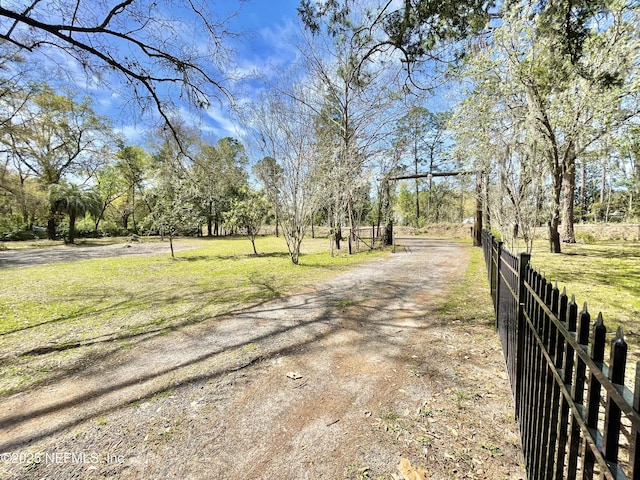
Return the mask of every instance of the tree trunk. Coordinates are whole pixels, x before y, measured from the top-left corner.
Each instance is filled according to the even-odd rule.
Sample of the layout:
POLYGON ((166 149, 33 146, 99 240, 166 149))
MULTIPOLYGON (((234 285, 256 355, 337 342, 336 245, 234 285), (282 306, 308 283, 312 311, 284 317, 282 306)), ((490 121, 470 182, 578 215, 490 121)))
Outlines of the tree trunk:
POLYGON ((576 243, 574 228, 574 205, 576 178, 575 163, 575 150, 571 144, 562 168, 562 180, 563 202, 561 232, 561 238, 564 243, 576 243))
POLYGON ((601 183, 600 192, 600 203, 604 203, 605 202, 606 194, 606 166, 603 162, 602 169, 601 183))
POLYGON ((208 204, 207 225, 207 236, 212 238, 213 234, 213 202, 210 201, 208 204))
POLYGON ((75 231, 76 215, 72 213, 72 214, 69 215, 69 226, 68 239, 68 243, 73 244, 75 239, 75 231))
POLYGON ((491 230, 491 213, 490 209, 489 186, 489 172, 485 172, 482 177, 483 179, 483 192, 484 200, 483 198, 484 217, 483 222, 486 229, 491 230))
MULTIPOLYGON (((419 228, 420 209, 419 200, 419 180, 417 177, 415 180, 416 208, 416 222, 415 224, 416 228, 419 228)), ((414 170, 416 177, 418 174, 418 162, 419 164, 417 145, 417 138, 414 142, 414 170)))
POLYGON ((474 226, 474 246, 478 247, 482 245, 483 216, 482 193, 482 174, 478 173, 476 175, 476 212, 474 226))
POLYGON ((586 162, 583 158, 581 165, 581 193, 580 197, 581 209, 581 220, 583 223, 586 222, 587 203, 586 186, 586 162))
POLYGON ((132 212, 131 212, 133 227, 133 232, 134 234, 138 234, 138 233, 135 216, 135 210, 136 206, 135 199, 135 186, 133 186, 132 189, 132 212))
POLYGON ((47 221, 47 236, 49 240, 55 240, 56 236, 56 221, 54 215, 56 214, 52 213, 51 212, 50 216, 47 221))
POLYGON ((57 221, 56 220, 57 212, 56 207, 52 206, 49 211, 47 222, 47 236, 49 240, 55 240, 56 238, 57 221))
POLYGON ((463 223, 464 219, 464 191, 463 176, 461 175, 459 176, 460 182, 460 194, 459 215, 459 223, 463 223))
POLYGON ((549 231, 549 235, 550 253, 561 253, 561 244, 559 231, 560 217, 560 206, 562 183, 562 172, 560 167, 557 167, 553 173, 552 178, 553 197, 552 198, 552 214, 551 219, 548 223, 549 231))
POLYGON ((385 223, 383 243, 386 247, 392 245, 393 227, 392 222, 390 202, 390 188, 389 181, 385 179, 381 185, 380 191, 379 195, 380 195, 377 226, 378 234, 380 234, 381 223, 384 218, 385 223))
POLYGON ((549 227, 549 235, 550 253, 561 253, 560 236, 558 230, 559 222, 556 216, 554 219, 548 223, 549 227))

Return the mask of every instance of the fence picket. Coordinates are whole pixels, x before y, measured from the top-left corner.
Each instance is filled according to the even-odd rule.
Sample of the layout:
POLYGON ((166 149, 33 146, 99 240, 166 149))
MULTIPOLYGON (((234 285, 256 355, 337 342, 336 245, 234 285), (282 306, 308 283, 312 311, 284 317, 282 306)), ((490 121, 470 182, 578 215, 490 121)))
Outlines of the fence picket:
MULTIPOLYGON (((630 455, 630 461, 632 472, 632 480, 640 480, 640 432, 636 429, 631 436, 630 455)), ((636 369, 633 400, 633 408, 636 412, 640 412, 640 360, 636 364, 636 369)))
MULTIPOLYGON (((610 464, 618 464, 618 455, 619 449, 621 421, 621 410, 617 403, 609 397, 606 405, 604 434, 603 443, 603 451, 605 458, 610 464)), ((609 378, 614 384, 623 385, 626 365, 627 347, 621 327, 619 327, 616 332, 616 336, 612 343, 609 368, 609 378)))
MULTIPOLYGON (((577 466, 582 433, 580 420, 585 417, 584 397, 586 381, 586 364, 584 360, 581 356, 577 356, 577 362, 574 387, 572 395, 575 404, 579 411, 573 414, 571 420, 571 426, 568 469, 568 474, 567 478, 572 480, 576 478, 577 466)), ((589 337, 589 333, 591 320, 586 301, 580 313, 580 319, 577 329, 577 337, 578 343, 582 349, 586 351, 588 347, 589 337)))
POLYGON ((592 479, 595 475, 607 479, 640 479, 640 362, 637 363, 633 395, 623 384, 628 349, 622 329, 618 329, 612 343, 608 367, 604 362, 604 355, 607 331, 601 313, 590 333, 591 321, 586 302, 580 314, 574 295, 569 299, 565 287, 562 292, 530 266, 530 256, 525 253, 516 258, 488 232, 483 231, 482 241, 491 295, 514 399, 516 418, 520 426, 522 447, 528 479, 592 479), (619 455, 622 450, 627 451, 628 457, 619 455))
MULTIPOLYGON (((563 395, 562 399, 559 423, 559 431, 558 446, 556 458, 556 469, 554 478, 558 480, 564 478, 567 462, 570 433, 569 427, 570 421, 570 407, 568 399, 563 395)), ((560 313, 561 317, 566 323, 568 332, 571 334, 576 334, 577 310, 577 306, 574 295, 569 303, 565 288, 561 297, 560 308, 560 313)), ((562 368, 563 368, 563 383, 568 391, 572 391, 574 371, 574 360, 575 352, 570 343, 565 341, 563 336, 563 342, 565 346, 562 368)))
MULTIPOLYGON (((550 473, 549 462, 551 448, 556 446, 550 444, 552 432, 552 414, 555 409, 553 404, 554 388, 555 384, 549 362, 545 359, 544 354, 545 350, 552 355, 555 348, 554 335, 555 327, 550 318, 549 312, 543 309, 543 327, 544 331, 543 336, 542 366, 544 370, 544 388, 541 425, 542 439, 539 463, 541 473, 539 478, 549 478, 550 473)), ((553 305, 554 288, 551 282, 545 279, 545 305, 553 305)))

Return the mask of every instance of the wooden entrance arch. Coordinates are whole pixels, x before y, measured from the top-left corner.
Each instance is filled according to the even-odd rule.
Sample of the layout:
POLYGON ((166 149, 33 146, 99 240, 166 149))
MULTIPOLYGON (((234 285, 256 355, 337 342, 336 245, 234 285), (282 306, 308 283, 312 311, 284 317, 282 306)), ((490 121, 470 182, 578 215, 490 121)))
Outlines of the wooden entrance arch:
POLYGON ((482 244, 483 213, 482 202, 482 172, 478 171, 452 171, 450 172, 435 172, 388 177, 387 181, 396 181, 400 180, 424 178, 435 177, 444 177, 476 174, 476 213, 472 229, 472 233, 474 241, 474 246, 481 246, 482 244))

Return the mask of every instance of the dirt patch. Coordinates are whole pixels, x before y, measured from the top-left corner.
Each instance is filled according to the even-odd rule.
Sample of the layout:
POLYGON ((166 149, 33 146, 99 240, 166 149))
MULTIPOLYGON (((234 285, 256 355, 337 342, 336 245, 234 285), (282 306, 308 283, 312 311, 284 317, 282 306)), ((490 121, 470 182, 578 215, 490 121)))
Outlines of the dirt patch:
MULTIPOLYGON (((61 262, 68 262, 92 259, 126 256, 142 256, 164 254, 170 255, 170 249, 168 241, 164 242, 140 242, 133 242, 121 243, 110 245, 78 246, 72 245, 29 249, 21 249, 0 251, 0 268, 30 267, 38 265, 46 265, 61 262)), ((180 251, 195 248, 184 241, 178 244, 174 244, 175 251, 180 251)))
POLYGON ((445 292, 460 280, 468 264, 469 250, 442 240, 404 239, 398 253, 355 268, 307 292, 263 303, 235 315, 220 317, 149 340, 135 349, 122 351, 76 375, 6 399, 0 407, 1 453, 0 474, 12 478, 165 478, 270 479, 393 479, 402 458, 428 471, 429 478, 524 478, 511 400, 497 336, 486 324, 481 325, 462 319, 444 322, 438 310, 445 292))

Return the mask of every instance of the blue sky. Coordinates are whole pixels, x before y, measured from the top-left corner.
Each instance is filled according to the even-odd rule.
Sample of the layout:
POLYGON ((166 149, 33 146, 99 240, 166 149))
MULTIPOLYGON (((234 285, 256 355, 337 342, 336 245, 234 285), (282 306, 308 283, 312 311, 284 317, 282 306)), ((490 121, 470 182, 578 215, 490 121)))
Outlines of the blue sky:
MULTIPOLYGON (((225 28, 240 35, 236 37, 226 37, 231 54, 231 60, 224 65, 229 71, 229 79, 221 81, 241 104, 249 103, 266 84, 254 77, 259 74, 265 77, 267 81, 278 79, 300 55, 291 38, 298 35, 301 24, 297 12, 300 0, 219 0, 215 1, 197 0, 211 8, 214 22, 221 19, 231 18, 225 28), (243 81, 233 80, 244 76, 243 81)), ((44 53, 45 63, 53 61, 63 69, 56 72, 60 77, 58 81, 51 80, 54 86, 70 85, 79 96, 90 96, 97 112, 111 118, 116 130, 128 144, 144 145, 149 135, 149 127, 160 122, 158 113, 151 107, 146 116, 139 116, 137 107, 126 107, 132 100, 131 89, 126 88, 122 78, 113 79, 108 72, 106 80, 113 82, 108 86, 94 78, 88 78, 76 61, 57 51, 44 53)), ((233 136, 246 144, 246 132, 231 111, 225 98, 222 103, 213 100, 207 112, 196 112, 186 104, 180 105, 179 115, 183 118, 185 124, 198 127, 213 141, 226 136, 233 136)), ((172 2, 160 0, 153 9, 160 26, 165 19, 176 28, 166 32, 171 46, 171 34, 196 51, 207 54, 204 36, 198 34, 191 23, 194 16, 187 2, 172 2)), ((130 45, 110 45, 110 48, 125 55, 130 45)), ((87 15, 92 16, 92 0, 83 0, 87 15)), ((172 95, 180 93, 175 86, 172 95)), ((35 76, 41 75, 34 66, 35 76)), ((141 0, 141 6, 145 6, 145 1, 141 0)))
MULTIPOLYGON (((243 2, 223 0, 218 3, 230 11, 237 11, 237 15, 231 18, 229 25, 231 31, 243 34, 232 43, 234 72, 241 75, 249 75, 258 72, 269 76, 270 72, 280 72, 296 58, 295 48, 290 42, 290 37, 298 27, 299 23, 296 9, 300 0, 248 0, 243 2)), ((115 128, 129 144, 144 144, 148 123, 133 118, 129 111, 121 109, 121 96, 117 89, 109 90, 98 83, 90 84, 85 79, 77 81, 84 83, 81 94, 92 96, 94 103, 94 108, 101 114, 111 117, 115 128)), ((200 118, 196 113, 185 108, 181 111, 188 124, 201 124, 202 130, 215 139, 227 136, 242 137, 243 131, 227 106, 214 102, 211 109, 200 118)), ((231 84, 232 91, 242 87, 242 95, 250 96, 252 88, 260 88, 259 82, 254 81, 245 81, 240 84, 231 84)), ((84 78, 78 71, 76 79, 84 78)), ((79 68, 70 64, 68 69, 79 68)), ((220 8, 221 16, 226 13, 220 8)))

